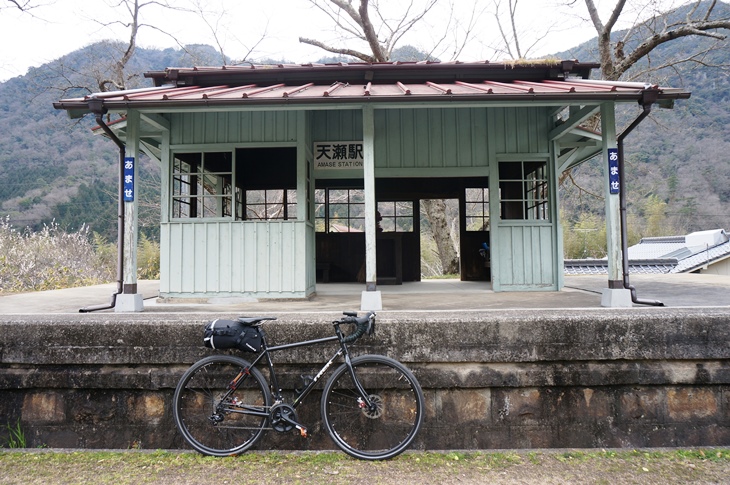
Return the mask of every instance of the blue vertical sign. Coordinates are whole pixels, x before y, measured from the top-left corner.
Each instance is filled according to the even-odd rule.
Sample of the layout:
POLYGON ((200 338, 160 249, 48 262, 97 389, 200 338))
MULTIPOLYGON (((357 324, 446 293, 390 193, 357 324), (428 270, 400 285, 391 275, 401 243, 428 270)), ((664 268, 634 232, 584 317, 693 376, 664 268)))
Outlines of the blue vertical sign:
POLYGON ((618 148, 610 148, 606 151, 608 152, 609 174, 609 184, 610 194, 618 194, 620 191, 619 166, 618 161, 619 163, 618 148))
POLYGON ((125 157, 124 161, 123 184, 123 191, 124 195, 123 200, 126 202, 130 202, 134 201, 134 157, 125 157))

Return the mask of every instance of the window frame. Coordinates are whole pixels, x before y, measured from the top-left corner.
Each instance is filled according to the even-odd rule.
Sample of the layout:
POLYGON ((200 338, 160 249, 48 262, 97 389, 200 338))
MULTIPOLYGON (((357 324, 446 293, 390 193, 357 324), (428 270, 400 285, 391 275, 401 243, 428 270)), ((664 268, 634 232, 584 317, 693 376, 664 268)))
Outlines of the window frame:
POLYGON ((172 221, 228 220, 234 217, 234 210, 240 199, 241 194, 239 188, 234 189, 236 164, 234 151, 229 149, 215 149, 179 149, 171 150, 169 209, 169 216, 172 221), (229 154, 230 171, 212 171, 206 170, 206 155, 214 155, 229 154), (217 193, 206 194, 206 178, 213 177, 213 184, 218 189, 217 193), (197 167, 188 161, 178 155, 196 155, 200 155, 197 167), (215 201, 214 214, 211 214, 211 201, 215 201), (187 207, 187 215, 184 214, 183 207, 187 207), (187 166, 187 170, 183 170, 183 164, 187 166))
POLYGON ((489 187, 466 187, 464 190, 464 198, 465 206, 464 210, 465 224, 465 228, 466 232, 482 232, 490 230, 490 226, 489 187), (482 222, 478 225, 479 229, 474 229, 470 228, 470 220, 482 222), (470 194, 478 193, 479 197, 471 199, 470 194), (473 212, 469 209, 475 209, 473 212))
POLYGON ((499 186, 500 220, 508 221, 552 222, 553 217, 551 207, 551 182, 549 161, 540 157, 523 157, 519 159, 503 159, 498 162, 499 168, 499 186), (519 165, 519 174, 515 176, 502 176, 502 168, 507 164, 519 165), (508 210, 518 207, 522 217, 507 217, 508 210), (514 190, 519 183, 519 196, 515 197, 514 190), (535 165, 535 170, 526 170, 527 165, 535 165), (508 184, 512 186, 512 190, 506 190, 508 184))

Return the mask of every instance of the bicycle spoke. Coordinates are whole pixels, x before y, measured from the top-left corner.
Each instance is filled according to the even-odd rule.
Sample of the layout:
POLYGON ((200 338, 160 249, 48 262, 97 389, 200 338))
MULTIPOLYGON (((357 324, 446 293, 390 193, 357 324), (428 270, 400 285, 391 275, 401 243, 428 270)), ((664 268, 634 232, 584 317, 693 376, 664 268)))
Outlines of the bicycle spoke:
POLYGON ((227 391, 229 385, 242 369, 250 367, 248 363, 238 358, 230 356, 212 356, 201 361, 189 369, 180 381, 174 397, 174 415, 176 423, 187 442, 201 453, 217 456, 223 456, 240 453, 251 447, 259 438, 266 424, 266 417, 254 414, 248 410, 259 412, 266 410, 270 404, 270 398, 263 376, 254 368, 240 382, 238 387, 232 394, 227 391))
POLYGON ((360 383, 366 391, 370 406, 358 392, 346 367, 339 368, 326 385, 322 401, 323 417, 330 436, 347 453, 360 459, 381 459, 390 458, 400 453, 409 446, 421 426, 423 411, 423 396, 420 387, 410 371, 394 360, 381 356, 364 356, 353 360, 353 368, 360 383))

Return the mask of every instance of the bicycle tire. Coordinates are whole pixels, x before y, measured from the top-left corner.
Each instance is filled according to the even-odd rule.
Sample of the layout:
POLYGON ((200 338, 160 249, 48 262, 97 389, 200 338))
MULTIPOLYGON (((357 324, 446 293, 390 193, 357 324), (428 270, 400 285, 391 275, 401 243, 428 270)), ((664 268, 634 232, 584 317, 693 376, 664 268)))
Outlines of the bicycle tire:
POLYGON ((353 359, 352 364, 357 379, 370 397, 377 405, 377 409, 369 410, 361 404, 360 395, 353 382, 346 363, 337 368, 328 380, 323 391, 321 406, 323 421, 330 436, 338 447, 351 456, 365 460, 382 460, 395 457, 409 447, 422 426, 424 411, 424 396, 420 385, 410 370, 396 360, 380 355, 364 355, 353 359))
POLYGON ((246 408, 268 414, 271 404, 271 394, 265 379, 259 370, 251 367, 250 363, 238 357, 223 355, 213 355, 200 360, 186 371, 177 385, 173 399, 173 411, 175 423, 187 443, 200 453, 212 456, 225 456, 238 455, 253 446, 261 437, 268 423, 268 417, 246 414, 242 413, 246 408), (236 390, 227 397, 226 404, 219 409, 217 408, 231 381, 243 371, 244 375, 236 390))

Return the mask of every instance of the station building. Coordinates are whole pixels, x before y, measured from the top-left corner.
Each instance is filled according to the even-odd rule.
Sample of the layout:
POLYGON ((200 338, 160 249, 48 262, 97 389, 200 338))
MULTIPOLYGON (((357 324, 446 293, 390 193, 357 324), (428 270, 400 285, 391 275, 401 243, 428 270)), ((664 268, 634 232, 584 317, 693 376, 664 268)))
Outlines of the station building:
POLYGON ((175 299, 236 297, 255 298, 306 298, 316 294, 318 282, 362 282, 362 310, 381 308, 380 286, 420 280, 420 204, 427 199, 458 199, 460 246, 460 279, 490 281, 492 291, 559 291, 563 285, 563 255, 558 209, 558 176, 566 170, 599 154, 604 158, 607 231, 609 245, 607 294, 622 293, 619 206, 616 167, 620 157, 614 110, 620 102, 635 105, 639 115, 654 106, 670 107, 675 100, 689 98, 687 91, 639 83, 597 81, 590 76, 599 65, 569 60, 516 63, 357 63, 326 65, 228 66, 213 68, 173 68, 145 74, 154 87, 96 94, 54 103, 73 117, 94 114, 106 133, 120 144, 120 179, 125 184, 123 197, 124 229, 123 284, 117 303, 117 311, 139 311, 143 307, 136 286, 136 161, 142 153, 158 161, 161 173, 161 298, 175 299), (600 131, 585 130, 586 120, 600 114, 600 131), (106 126, 105 114, 118 112, 123 118, 106 126))

